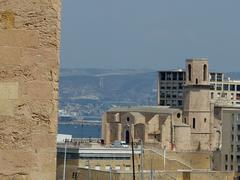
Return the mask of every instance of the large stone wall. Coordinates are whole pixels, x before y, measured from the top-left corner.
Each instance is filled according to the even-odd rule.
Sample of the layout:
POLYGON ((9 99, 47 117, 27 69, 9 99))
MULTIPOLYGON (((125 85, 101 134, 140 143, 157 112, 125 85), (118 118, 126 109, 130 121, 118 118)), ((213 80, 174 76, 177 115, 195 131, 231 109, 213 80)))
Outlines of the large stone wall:
POLYGON ((53 180, 56 176, 56 146, 57 120, 58 90, 59 55, 60 43, 60 10, 61 4, 60 0, 0 0, 0 179, 16 179, 53 180))

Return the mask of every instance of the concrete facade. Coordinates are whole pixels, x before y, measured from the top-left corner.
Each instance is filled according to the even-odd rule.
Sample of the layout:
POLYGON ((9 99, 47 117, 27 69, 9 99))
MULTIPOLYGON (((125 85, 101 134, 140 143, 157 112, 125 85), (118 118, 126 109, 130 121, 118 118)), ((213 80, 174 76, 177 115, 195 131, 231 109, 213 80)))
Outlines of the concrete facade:
POLYGON ((49 180, 55 179, 56 175, 56 144, 57 122, 58 90, 59 55, 60 43, 60 12, 61 4, 60 0, 0 0, 0 103, 0 180, 11 179, 29 179, 40 180, 44 179, 49 180))
MULTIPOLYGON (((183 97, 184 90, 183 86, 186 82, 186 71, 182 69, 167 71, 158 71, 158 79, 157 104, 161 106, 182 107, 184 103, 184 95, 183 97)), ((233 80, 225 77, 224 73, 214 72, 209 72, 210 93, 210 98, 212 103, 222 105, 229 105, 240 106, 240 80, 233 80)))

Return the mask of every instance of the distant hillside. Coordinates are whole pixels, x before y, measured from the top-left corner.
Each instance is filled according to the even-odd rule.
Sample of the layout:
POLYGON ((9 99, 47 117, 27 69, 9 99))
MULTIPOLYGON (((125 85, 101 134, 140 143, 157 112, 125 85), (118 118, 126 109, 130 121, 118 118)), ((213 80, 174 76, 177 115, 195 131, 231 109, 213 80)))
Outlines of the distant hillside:
MULTIPOLYGON (((144 105, 156 105, 157 101, 157 72, 149 70, 143 70, 121 69, 117 70, 99 69, 62 69, 60 77, 60 109, 64 110, 68 114, 78 117, 97 118, 101 117, 102 113, 112 107, 117 106, 144 105)), ((229 77, 236 80, 240 78, 240 73, 236 73, 226 73, 225 77, 229 77)))
POLYGON ((98 99, 102 101, 123 101, 132 102, 138 104, 156 104, 156 85, 157 73, 153 71, 149 70, 140 70, 122 69, 118 70, 92 69, 62 69, 60 79, 60 95, 61 103, 87 98, 92 99, 98 99))

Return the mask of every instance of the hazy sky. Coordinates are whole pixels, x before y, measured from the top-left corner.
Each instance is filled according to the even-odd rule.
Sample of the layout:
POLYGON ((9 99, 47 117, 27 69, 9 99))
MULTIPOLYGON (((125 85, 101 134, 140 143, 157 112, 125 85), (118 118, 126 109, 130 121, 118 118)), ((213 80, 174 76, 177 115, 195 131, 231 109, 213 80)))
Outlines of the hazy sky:
POLYGON ((62 19, 62 40, 61 63, 62 67, 97 68, 148 68, 156 70, 161 69, 172 69, 176 67, 184 67, 185 59, 189 57, 209 57, 210 69, 217 71, 240 71, 240 0, 200 0, 196 1, 192 0, 63 0, 62 19))

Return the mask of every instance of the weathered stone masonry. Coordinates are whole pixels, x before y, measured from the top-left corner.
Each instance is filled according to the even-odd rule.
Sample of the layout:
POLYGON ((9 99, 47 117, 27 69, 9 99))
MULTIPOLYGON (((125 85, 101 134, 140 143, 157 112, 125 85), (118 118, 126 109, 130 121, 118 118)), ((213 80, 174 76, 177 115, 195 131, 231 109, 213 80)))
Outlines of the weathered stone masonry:
POLYGON ((61 4, 60 0, 0 0, 0 179, 14 179, 53 180, 56 176, 56 145, 57 121, 58 89, 59 54, 60 44, 60 12, 61 4))

